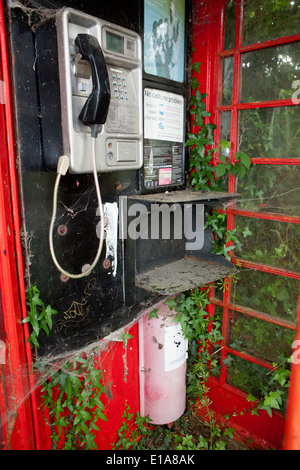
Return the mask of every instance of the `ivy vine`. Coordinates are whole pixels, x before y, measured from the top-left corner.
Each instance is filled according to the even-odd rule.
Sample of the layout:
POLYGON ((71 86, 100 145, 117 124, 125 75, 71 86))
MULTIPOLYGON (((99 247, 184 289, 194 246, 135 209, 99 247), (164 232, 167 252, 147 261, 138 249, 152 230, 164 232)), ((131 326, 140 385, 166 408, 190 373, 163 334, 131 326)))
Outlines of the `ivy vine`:
POLYGON ((42 403, 45 409, 49 409, 50 420, 49 424, 54 431, 51 436, 54 446, 63 450, 78 450, 76 449, 88 450, 97 449, 95 441, 96 436, 95 432, 100 431, 99 425, 99 420, 107 421, 104 411, 104 405, 101 399, 101 395, 105 393, 101 382, 102 372, 95 367, 93 355, 76 354, 69 361, 65 361, 62 367, 58 367, 44 383, 42 389, 42 403))
MULTIPOLYGON (((76 353, 57 363, 50 364, 46 363, 41 359, 37 359, 35 365, 42 377, 46 377, 41 387, 41 400, 44 410, 48 409, 50 421, 45 420, 52 430, 51 438, 55 449, 69 450, 80 449, 88 450, 97 448, 95 441, 96 432, 100 430, 98 426, 100 420, 106 420, 104 405, 101 399, 105 392, 101 382, 102 372, 96 367, 94 354, 76 353)), ((49 336, 52 325, 52 315, 58 314, 50 305, 46 306, 40 297, 40 292, 36 286, 32 286, 26 289, 26 302, 28 307, 27 316, 22 323, 31 323, 31 331, 28 339, 32 347, 39 347, 38 337, 42 330, 49 336)), ((126 344, 130 337, 126 335, 126 344)))
MULTIPOLYGON (((186 378, 187 382, 187 405, 185 413, 171 427, 160 425, 152 425, 149 416, 143 417, 138 413, 130 412, 130 407, 126 404, 123 416, 123 422, 118 432, 118 439, 113 445, 113 449, 122 450, 143 450, 147 449, 166 450, 226 450, 228 439, 232 439, 236 433, 235 429, 229 426, 229 421, 233 421, 235 417, 246 414, 257 415, 264 409, 272 418, 272 410, 282 410, 289 383, 290 371, 284 364, 291 361, 288 359, 280 364, 274 363, 272 371, 265 371, 265 378, 268 383, 268 390, 266 387, 263 396, 259 397, 249 393, 247 397, 248 406, 240 411, 224 416, 224 422, 220 422, 212 406, 209 395, 209 378, 213 375, 217 375, 220 366, 217 352, 224 347, 224 339, 221 334, 222 322, 216 312, 213 316, 208 313, 208 307, 210 303, 208 285, 179 294, 176 298, 172 297, 165 302, 176 314, 174 321, 180 322, 185 337, 189 343, 189 349, 186 378), (189 423, 193 414, 198 413, 197 409, 201 409, 205 417, 207 427, 209 431, 208 435, 198 435, 190 434, 189 423)), ((225 358, 223 365, 227 362, 225 358)))
POLYGON ((48 336, 52 326, 52 315, 59 313, 49 305, 46 306, 40 297, 40 292, 36 286, 32 286, 26 289, 26 304, 28 308, 27 313, 27 317, 23 321, 23 323, 30 323, 32 328, 27 341, 28 342, 37 347, 39 347, 38 337, 41 331, 44 331, 48 336))
MULTIPOLYGON (((205 100, 207 93, 201 93, 199 89, 199 81, 197 76, 192 76, 191 86, 194 93, 190 100, 190 113, 192 117, 192 123, 191 130, 193 131, 188 133, 188 138, 184 145, 189 148, 190 156, 189 162, 190 178, 190 182, 194 190, 215 191, 223 191, 223 183, 222 178, 230 174, 242 178, 251 165, 251 159, 245 152, 241 151, 235 153, 234 158, 230 158, 230 152, 231 144, 225 140, 221 140, 217 146, 214 139, 214 132, 216 125, 205 121, 212 115, 206 108, 205 100), (213 164, 216 159, 217 165, 213 164)), ((197 75, 199 75, 201 63, 193 63, 192 68, 197 75)))

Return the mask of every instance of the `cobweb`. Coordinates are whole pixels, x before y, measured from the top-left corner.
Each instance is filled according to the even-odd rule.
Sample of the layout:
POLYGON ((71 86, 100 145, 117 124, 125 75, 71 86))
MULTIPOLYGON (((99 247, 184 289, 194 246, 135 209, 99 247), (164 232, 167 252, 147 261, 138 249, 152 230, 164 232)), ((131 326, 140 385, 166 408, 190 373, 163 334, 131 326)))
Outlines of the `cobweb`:
POLYGON ((50 0, 44 0, 38 1, 32 0, 9 0, 8 4, 9 8, 19 8, 27 15, 28 19, 28 25, 35 31, 39 27, 49 20, 55 19, 57 15, 64 7, 63 5, 57 2, 50 0))
MULTIPOLYGON (((102 383, 109 401, 114 398, 114 389, 111 371, 103 369, 103 365, 108 362, 113 363, 117 348, 117 344, 123 341, 124 334, 138 321, 140 317, 148 313, 159 305, 159 303, 140 311, 130 323, 102 339, 91 343, 80 349, 75 349, 64 354, 54 355, 40 358, 31 365, 26 363, 21 365, 18 370, 12 370, 9 365, 2 364, 2 380, 7 390, 14 390, 13 394, 6 395, 6 413, 2 418, 10 433, 12 433, 20 406, 32 398, 32 394, 37 390, 56 373, 57 369, 65 370, 67 373, 71 373, 67 365, 83 355, 94 361, 99 369, 103 370, 102 383), (17 392, 22 390, 22 394, 17 392)), ((258 214, 262 212, 275 216, 285 214, 299 216, 300 186, 282 192, 274 190, 270 196, 244 197, 238 196, 234 199, 227 202, 223 202, 218 208, 229 212, 235 209, 258 214)), ((300 237, 285 229, 288 224, 294 229, 299 229, 299 224, 291 224, 275 221, 273 226, 268 232, 268 226, 263 223, 273 224, 273 220, 247 217, 239 217, 255 223, 254 228, 264 232, 269 254, 278 250, 282 244, 289 245, 293 239, 296 246, 291 246, 293 252, 297 255, 300 251, 299 243, 300 237), (280 229, 280 223, 284 229, 280 235, 281 239, 277 240, 280 229), (274 242, 270 237, 274 231, 274 242)), ((257 239, 260 250, 263 244, 259 235, 250 225, 245 239, 241 233, 242 244, 247 240, 248 245, 255 245, 257 239)), ((123 365, 123 381, 127 380, 127 351, 124 344, 123 365)), ((299 264, 293 268, 299 272, 299 264)), ((247 225, 242 227, 246 231, 247 225)), ((288 252, 283 255, 288 256, 288 252)))
POLYGON ((277 187, 271 196, 263 195, 262 191, 257 190, 257 197, 247 197, 245 196, 241 198, 238 197, 230 201, 223 204, 224 211, 231 208, 257 212, 264 212, 276 214, 284 214, 299 217, 300 213, 300 186, 280 192, 277 187))
MULTIPOLYGON (((6 408, 7 410, 5 420, 2 424, 7 426, 10 433, 13 430, 18 411, 20 406, 29 399, 34 391, 39 389, 46 381, 51 379, 52 374, 56 373, 57 369, 65 370, 67 373, 71 373, 67 365, 83 355, 95 361, 96 367, 102 370, 102 364, 106 364, 109 355, 108 362, 113 363, 117 348, 117 343, 123 342, 124 335, 143 315, 148 314, 156 307, 158 307, 161 301, 156 304, 150 306, 141 311, 130 323, 105 337, 90 344, 80 349, 76 349, 65 354, 53 355, 40 358, 31 365, 27 364, 21 365, 19 369, 9 373, 10 368, 5 369, 2 363, 3 384, 4 382, 7 390, 14 389, 16 393, 6 397, 6 408), (21 399, 16 389, 22 389, 21 399)), ((224 210, 250 208, 257 213, 263 209, 271 212, 276 218, 276 210, 280 213, 299 210, 300 190, 300 186, 268 197, 238 198, 221 204, 219 208, 224 210), (289 205, 283 201, 289 201, 289 205)), ((110 371, 103 369, 102 380, 102 384, 104 388, 108 399, 113 399, 113 381, 110 371)), ((127 356, 128 352, 124 342, 123 367, 123 381, 127 382, 127 356)), ((298 228, 299 224, 291 224, 298 228)), ((257 234, 253 233, 254 241, 257 234)), ((298 238, 297 246, 299 246, 299 236, 298 238)), ((287 235, 291 238, 291 232, 287 235)), ((259 220, 261 225, 264 221, 259 220)), ((250 220, 258 221, 255 218, 250 220)))
MULTIPOLYGON (((68 374, 77 374, 70 369, 70 364, 76 364, 79 358, 83 358, 88 359, 89 363, 92 363, 96 369, 101 371, 101 384, 104 388, 106 397, 108 402, 114 398, 113 369, 114 360, 116 353, 120 354, 120 344, 122 344, 122 349, 123 375, 122 379, 126 384, 128 372, 127 360, 130 349, 130 339, 124 340, 129 333, 132 326, 137 323, 138 318, 148 312, 142 311, 141 314, 124 327, 119 329, 102 339, 94 342, 79 349, 55 356, 34 357, 34 350, 33 353, 33 362, 21 364, 17 369, 12 367, 10 354, 9 350, 1 356, 1 380, 4 386, 5 402, 5 412, 0 415, 2 421, 1 425, 7 429, 9 436, 12 432, 21 406, 31 400, 35 400, 39 393, 35 395, 36 392, 60 370, 68 374)), ((37 407, 43 408, 40 403, 36 403, 37 407)), ((80 377, 83 381, 85 378, 84 373, 80 377)), ((122 363, 119 370, 122 371, 122 363)), ((124 396, 124 406, 126 398, 124 396)))

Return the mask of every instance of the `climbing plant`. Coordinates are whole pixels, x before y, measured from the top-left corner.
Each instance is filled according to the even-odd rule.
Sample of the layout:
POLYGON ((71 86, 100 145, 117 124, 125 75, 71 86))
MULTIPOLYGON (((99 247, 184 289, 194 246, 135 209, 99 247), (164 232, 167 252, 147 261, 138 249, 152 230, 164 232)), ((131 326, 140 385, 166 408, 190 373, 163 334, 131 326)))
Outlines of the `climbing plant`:
MULTIPOLYGON (((130 412, 130 407, 126 404, 123 416, 123 422, 118 432, 118 439, 113 445, 113 449, 132 450, 154 449, 161 450, 225 450, 229 439, 233 438, 237 432, 227 424, 236 417, 248 413, 252 415, 258 415, 260 411, 265 410, 272 418, 272 410, 283 410, 285 405, 290 373, 288 368, 289 358, 279 364, 273 362, 273 369, 269 371, 265 369, 261 374, 260 381, 265 382, 258 395, 248 394, 247 398, 248 406, 240 411, 224 416, 225 420, 221 423, 211 405, 209 394, 209 378, 218 371, 218 351, 224 347, 224 340, 221 334, 221 318, 215 313, 212 317, 208 312, 209 303, 208 286, 203 286, 180 294, 167 300, 166 303, 175 314, 174 321, 180 321, 184 335, 189 340, 189 351, 187 367, 187 405, 185 413, 172 427, 157 425, 152 425, 149 416, 143 417, 138 413, 130 412), (189 427, 192 415, 196 415, 201 408, 208 432, 199 435, 191 434, 189 427)), ((247 380, 250 375, 241 373, 240 377, 239 388, 243 389, 243 378, 247 380)), ((232 355, 227 360, 229 366, 232 355)))
POLYGON ((213 253, 224 256, 227 260, 231 260, 229 252, 240 246, 241 243, 237 235, 239 231, 238 226, 230 230, 226 227, 227 221, 227 215, 214 209, 210 213, 206 213, 206 222, 203 229, 210 227, 213 233, 213 253))
POLYGON ((55 430, 52 434, 52 440, 55 447, 59 446, 62 450, 73 450, 80 449, 84 450, 97 449, 95 441, 96 436, 95 432, 100 430, 98 426, 100 420, 107 420, 104 411, 104 405, 101 399, 101 395, 104 394, 104 389, 101 383, 102 372, 94 366, 94 355, 76 354, 70 360, 64 361, 61 367, 54 366, 50 376, 44 383, 42 389, 42 403, 45 409, 49 410, 51 428, 55 430))
MULTIPOLYGON (((101 398, 104 393, 104 389, 101 383, 102 371, 96 367, 94 354, 78 353, 49 365, 49 363, 37 358, 35 365, 41 376, 46 378, 42 382, 41 397, 43 409, 49 411, 49 420, 45 420, 52 430, 52 440, 54 448, 65 450, 81 449, 88 450, 97 448, 95 441, 96 433, 99 429, 99 420, 107 420, 104 411, 104 405, 101 398)), ((52 316, 58 312, 49 305, 45 306, 40 297, 40 292, 36 286, 32 286, 26 290, 26 302, 28 307, 27 316, 23 322, 31 324, 31 330, 28 340, 33 347, 39 348, 38 336, 43 330, 48 336, 52 326, 52 316)), ((129 339, 127 335, 126 342, 129 339)))
POLYGON ((217 146, 214 139, 214 132, 216 125, 206 121, 212 115, 206 108, 205 99, 207 94, 200 92, 199 83, 197 76, 200 72, 201 63, 194 63, 192 67, 196 75, 192 77, 191 87, 194 93, 190 101, 190 113, 192 117, 192 126, 185 144, 188 148, 190 153, 189 165, 190 175, 190 182, 194 190, 215 191, 223 191, 223 183, 222 178, 230 174, 243 178, 247 170, 251 165, 250 157, 244 151, 236 152, 234 158, 230 158, 230 143, 225 140, 221 140, 217 146), (217 164, 213 165, 216 156, 218 157, 217 164))
POLYGON ((28 338, 28 342, 33 346, 39 347, 38 337, 41 331, 44 331, 48 336, 52 326, 52 315, 58 314, 56 310, 52 309, 50 305, 46 306, 40 297, 40 292, 36 286, 32 286, 26 289, 26 304, 28 308, 27 313, 27 317, 23 321, 24 324, 30 322, 32 328, 28 338))

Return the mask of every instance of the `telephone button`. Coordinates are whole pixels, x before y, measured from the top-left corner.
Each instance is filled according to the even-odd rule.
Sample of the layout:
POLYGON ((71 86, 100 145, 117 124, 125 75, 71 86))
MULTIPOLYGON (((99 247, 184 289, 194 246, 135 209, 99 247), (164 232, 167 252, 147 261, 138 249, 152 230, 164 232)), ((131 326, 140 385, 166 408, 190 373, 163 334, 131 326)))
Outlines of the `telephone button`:
POLYGON ((130 162, 137 161, 138 146, 136 141, 117 141, 117 161, 120 162, 130 162))
POLYGON ((139 149, 138 141, 132 140, 126 140, 108 139, 106 142, 107 149, 106 158, 106 164, 111 167, 116 166, 116 167, 121 166, 125 168, 129 166, 138 161, 139 149))

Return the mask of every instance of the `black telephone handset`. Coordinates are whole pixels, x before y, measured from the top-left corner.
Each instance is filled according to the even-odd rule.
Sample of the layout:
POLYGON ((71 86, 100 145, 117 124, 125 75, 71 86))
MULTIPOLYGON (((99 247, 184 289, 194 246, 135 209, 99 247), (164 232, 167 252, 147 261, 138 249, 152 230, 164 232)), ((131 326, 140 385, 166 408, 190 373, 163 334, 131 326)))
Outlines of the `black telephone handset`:
POLYGON ((75 40, 75 44, 83 60, 87 60, 89 62, 91 69, 93 89, 80 113, 79 118, 83 124, 92 128, 92 137, 96 137, 100 125, 105 123, 107 116, 111 97, 109 79, 106 65, 103 53, 98 41, 93 35, 83 33, 85 34, 78 34, 75 40))

